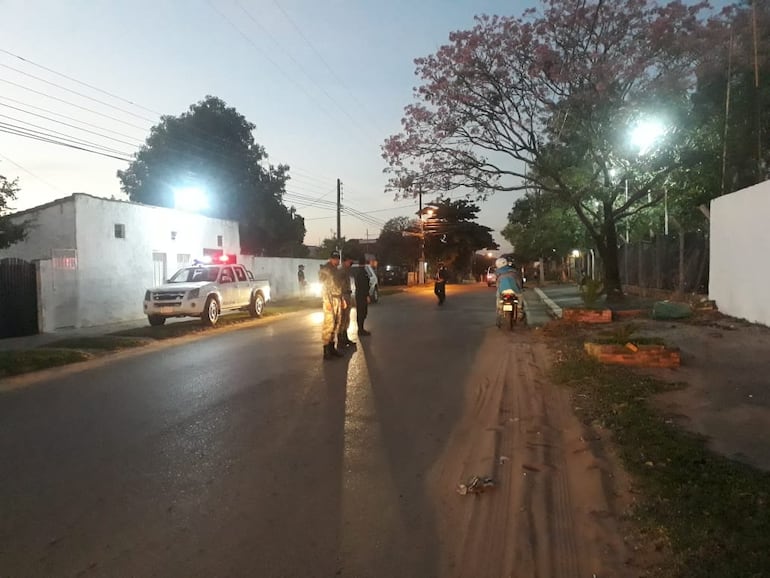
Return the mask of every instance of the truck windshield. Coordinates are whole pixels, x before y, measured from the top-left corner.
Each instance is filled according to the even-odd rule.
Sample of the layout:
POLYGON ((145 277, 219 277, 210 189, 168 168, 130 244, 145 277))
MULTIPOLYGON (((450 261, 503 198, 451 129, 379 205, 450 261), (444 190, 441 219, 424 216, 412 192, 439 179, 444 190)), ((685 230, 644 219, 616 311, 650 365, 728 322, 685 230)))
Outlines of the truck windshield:
POLYGON ((189 267, 178 270, 169 280, 169 283, 205 282, 215 282, 218 276, 219 268, 217 267, 189 267))

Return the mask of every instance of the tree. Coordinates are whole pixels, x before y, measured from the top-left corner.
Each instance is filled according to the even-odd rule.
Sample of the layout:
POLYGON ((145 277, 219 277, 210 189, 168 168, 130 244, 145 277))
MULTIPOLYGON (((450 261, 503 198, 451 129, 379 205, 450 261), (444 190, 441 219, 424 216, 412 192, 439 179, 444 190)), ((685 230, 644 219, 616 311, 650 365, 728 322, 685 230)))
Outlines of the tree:
POLYGON ((419 223, 418 219, 401 216, 388 220, 382 228, 377 243, 377 255, 379 263, 394 265, 408 265, 415 268, 420 256, 420 243, 417 234, 419 234, 419 223))
POLYGON ((328 258, 332 251, 340 250, 343 256, 346 255, 352 255, 356 260, 364 253, 364 249, 360 245, 359 241, 355 239, 347 240, 344 236, 339 239, 336 236, 323 239, 321 245, 321 249, 322 257, 328 258))
POLYGON ((26 222, 21 223, 12 221, 11 217, 8 213, 11 209, 9 202, 15 200, 19 190, 18 183, 18 178, 10 181, 2 175, 0 175, 0 249, 5 249, 22 240, 26 237, 26 222))
POLYGON ((289 166, 268 164, 266 150, 254 141, 252 132, 256 127, 218 97, 208 96, 179 116, 162 116, 160 123, 152 127, 144 146, 136 153, 135 159, 125 171, 118 171, 122 189, 133 201, 174 208, 177 195, 191 195, 194 189, 203 190, 209 205, 200 212, 219 218, 237 220, 240 225, 241 248, 244 253, 278 255, 289 254, 297 250, 305 235, 304 219, 294 212, 290 212, 283 204, 286 183, 289 178, 289 166))
POLYGON ((680 0, 661 7, 649 0, 543 0, 541 10, 526 10, 522 17, 481 16, 471 30, 451 33, 450 42, 433 55, 416 60, 416 72, 422 83, 415 92, 417 102, 406 107, 401 133, 388 138, 382 148, 392 189, 402 190, 405 180, 424 191, 472 190, 479 196, 534 188, 570 207, 590 236, 604 262, 604 284, 610 298, 623 296, 619 277, 617 222, 660 202, 668 175, 679 167, 694 145, 676 125, 686 112, 687 93, 692 87, 700 56, 711 54, 707 47, 721 41, 726 31, 720 21, 704 22, 705 3, 687 7, 680 0), (665 117, 665 137, 640 148, 629 146, 629 132, 654 113, 665 117))
POLYGON ((443 261, 456 275, 466 276, 471 272, 472 256, 479 249, 496 249, 498 245, 492 236, 490 228, 476 223, 479 206, 465 199, 452 201, 446 198, 438 198, 430 205, 432 212, 425 221, 423 228, 425 236, 425 253, 429 262, 443 261))
POLYGON ((511 243, 517 256, 524 262, 537 260, 555 255, 562 257, 568 255, 573 249, 585 247, 587 241, 584 228, 569 207, 559 203, 554 199, 530 192, 516 201, 508 216, 509 222, 502 231, 503 237, 511 243))

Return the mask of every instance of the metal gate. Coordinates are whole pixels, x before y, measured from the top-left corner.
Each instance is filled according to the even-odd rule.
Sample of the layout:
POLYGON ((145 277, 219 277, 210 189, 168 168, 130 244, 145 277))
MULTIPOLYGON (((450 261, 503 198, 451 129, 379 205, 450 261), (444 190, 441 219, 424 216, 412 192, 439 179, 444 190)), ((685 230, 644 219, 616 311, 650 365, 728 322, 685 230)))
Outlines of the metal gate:
POLYGON ((7 258, 0 260, 0 338, 24 336, 38 334, 38 294, 36 265, 20 259, 7 258))

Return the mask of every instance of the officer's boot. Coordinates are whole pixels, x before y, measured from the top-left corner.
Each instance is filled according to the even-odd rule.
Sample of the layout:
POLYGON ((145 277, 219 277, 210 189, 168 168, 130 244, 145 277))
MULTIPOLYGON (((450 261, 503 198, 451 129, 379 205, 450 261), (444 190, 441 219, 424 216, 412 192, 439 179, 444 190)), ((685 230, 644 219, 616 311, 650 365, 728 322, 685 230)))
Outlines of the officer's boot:
POLYGON ((325 344, 323 347, 323 359, 325 360, 329 360, 333 358, 333 356, 331 352, 331 349, 330 344, 325 344))
POLYGON ((331 355, 335 357, 344 357, 344 352, 339 348, 344 347, 344 343, 341 342, 338 337, 337 346, 336 348, 333 341, 329 346, 331 355))

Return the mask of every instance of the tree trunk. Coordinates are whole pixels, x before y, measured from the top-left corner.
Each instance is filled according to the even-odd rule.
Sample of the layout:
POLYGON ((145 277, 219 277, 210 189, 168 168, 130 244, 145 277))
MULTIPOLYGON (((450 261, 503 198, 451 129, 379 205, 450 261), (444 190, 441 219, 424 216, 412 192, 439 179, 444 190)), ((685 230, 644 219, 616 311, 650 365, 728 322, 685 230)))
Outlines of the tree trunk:
POLYGON ((617 231, 611 204, 605 202, 604 207, 604 215, 603 238, 598 248, 601 257, 604 265, 604 276, 603 280, 604 290, 608 301, 615 301, 622 300, 623 294, 621 279, 620 275, 617 231))

